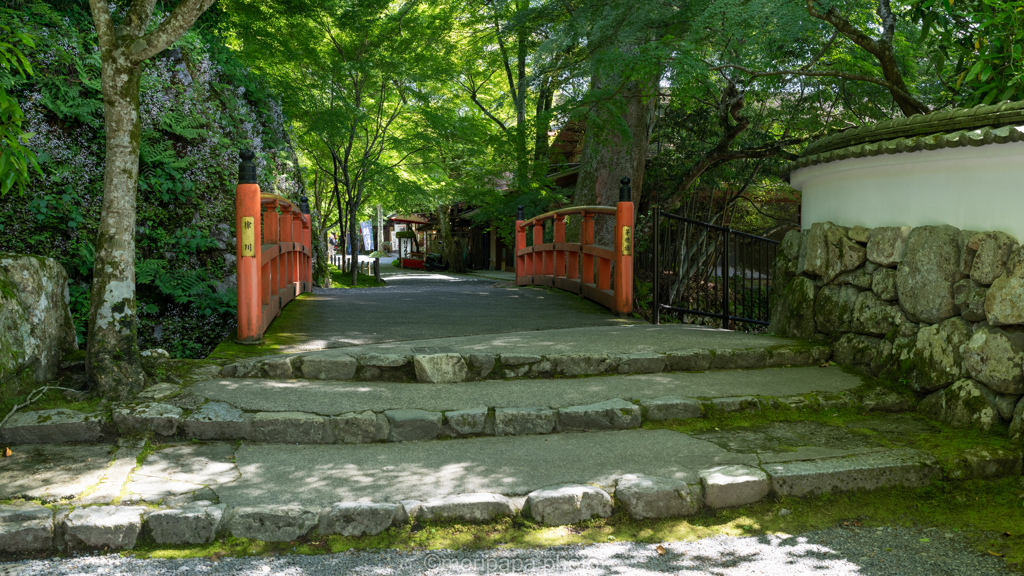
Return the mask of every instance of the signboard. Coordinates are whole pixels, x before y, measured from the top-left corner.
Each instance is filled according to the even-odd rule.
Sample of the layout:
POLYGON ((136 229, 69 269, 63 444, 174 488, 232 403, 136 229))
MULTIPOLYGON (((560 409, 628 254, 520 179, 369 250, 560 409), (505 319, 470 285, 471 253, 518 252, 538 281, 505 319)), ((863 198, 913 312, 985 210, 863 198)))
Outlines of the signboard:
POLYGON ((630 226, 622 226, 622 256, 628 256, 632 255, 632 231, 630 226))
POLYGON ((365 250, 370 250, 373 248, 372 225, 370 221, 365 221, 360 223, 360 228, 363 242, 363 246, 365 250))
POLYGON ((250 216, 243 216, 241 219, 241 257, 255 257, 255 218, 250 216))

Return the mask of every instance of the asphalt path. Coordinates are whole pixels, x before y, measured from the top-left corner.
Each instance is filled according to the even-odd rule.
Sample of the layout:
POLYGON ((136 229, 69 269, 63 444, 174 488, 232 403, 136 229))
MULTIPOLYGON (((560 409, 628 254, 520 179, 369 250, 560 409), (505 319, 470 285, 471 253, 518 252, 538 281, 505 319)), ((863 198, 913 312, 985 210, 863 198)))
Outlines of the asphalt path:
POLYGON ((290 343, 281 347, 281 353, 398 341, 596 326, 612 326, 639 322, 638 319, 619 318, 598 304, 561 290, 538 287, 517 287, 512 282, 469 275, 396 269, 388 265, 381 273, 388 286, 362 289, 315 289, 313 295, 288 305, 290 310, 286 321, 274 321, 267 333, 284 333, 290 343))

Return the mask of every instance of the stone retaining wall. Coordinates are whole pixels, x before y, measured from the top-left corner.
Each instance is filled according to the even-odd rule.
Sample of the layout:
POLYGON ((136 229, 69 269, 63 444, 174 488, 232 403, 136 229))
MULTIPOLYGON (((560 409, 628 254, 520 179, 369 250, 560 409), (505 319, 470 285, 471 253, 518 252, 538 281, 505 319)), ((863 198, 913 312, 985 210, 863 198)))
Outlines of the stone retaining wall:
POLYGON ((813 224, 809 231, 791 231, 784 239, 776 261, 771 332, 776 335, 833 342, 833 360, 840 364, 859 367, 908 387, 922 399, 918 409, 954 426, 996 430, 1008 424, 1010 436, 1020 439, 1024 430, 1024 247, 1006 233, 965 231, 948 225, 911 227, 846 227, 827 222, 813 224))

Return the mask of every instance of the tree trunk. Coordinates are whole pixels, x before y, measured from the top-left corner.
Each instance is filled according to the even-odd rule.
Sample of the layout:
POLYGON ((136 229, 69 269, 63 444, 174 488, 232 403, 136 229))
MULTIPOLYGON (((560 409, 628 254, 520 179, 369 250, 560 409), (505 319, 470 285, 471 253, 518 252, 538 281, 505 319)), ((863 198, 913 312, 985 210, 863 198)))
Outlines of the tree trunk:
POLYGON ((352 286, 355 287, 358 282, 358 253, 357 220, 358 207, 354 202, 349 211, 349 227, 351 263, 351 276, 352 286))
MULTIPOLYGON (((615 96, 620 112, 614 112, 606 107, 599 107, 587 124, 573 204, 577 206, 592 205, 615 206, 618 202, 621 177, 630 177, 633 197, 637 199, 642 188, 651 130, 655 119, 658 79, 654 78, 641 83, 631 82, 615 96), (628 128, 628 134, 623 134, 619 128, 624 123, 628 128)), ((595 219, 595 242, 600 245, 614 246, 614 220, 608 216, 595 219)), ((596 76, 592 80, 592 90, 613 85, 618 78, 600 78, 596 76)))
POLYGON ((99 392, 105 397, 125 398, 144 387, 145 381, 137 340, 135 285, 135 253, 136 193, 138 181, 141 126, 139 112, 139 91, 142 65, 131 63, 123 49, 118 48, 103 54, 101 76, 104 99, 104 121, 106 148, 102 213, 98 231, 91 294, 87 355, 87 369, 99 392))
POLYGON ((444 243, 444 252, 449 264, 449 271, 457 273, 462 273, 466 271, 460 247, 451 231, 450 206, 440 206, 437 211, 442 242, 444 243))

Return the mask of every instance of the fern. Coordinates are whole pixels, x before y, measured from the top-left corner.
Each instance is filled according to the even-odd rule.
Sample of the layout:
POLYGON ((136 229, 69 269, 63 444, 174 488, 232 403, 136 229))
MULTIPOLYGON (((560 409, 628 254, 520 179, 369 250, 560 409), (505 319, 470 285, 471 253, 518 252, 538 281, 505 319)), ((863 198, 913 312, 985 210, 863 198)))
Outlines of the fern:
POLYGON ((207 137, 208 133, 206 129, 201 127, 205 124, 204 119, 201 115, 191 116, 187 116, 181 112, 175 111, 169 111, 161 117, 160 124, 160 128, 165 131, 182 136, 187 139, 194 139, 202 137, 207 137))

